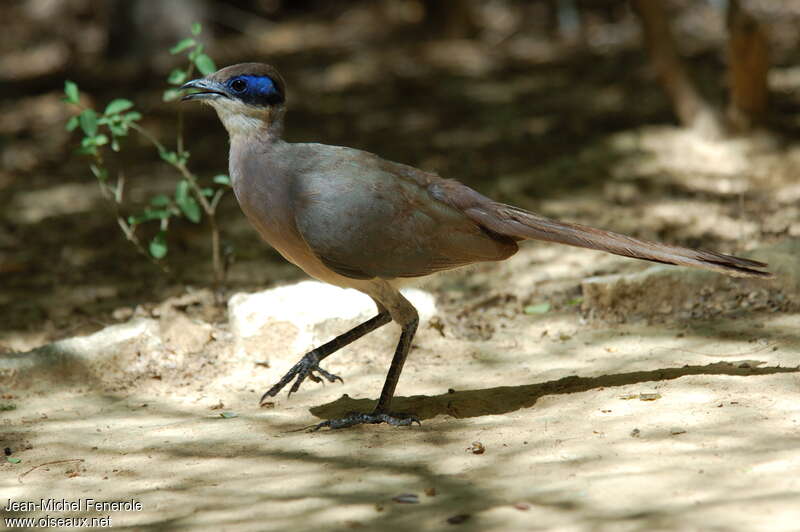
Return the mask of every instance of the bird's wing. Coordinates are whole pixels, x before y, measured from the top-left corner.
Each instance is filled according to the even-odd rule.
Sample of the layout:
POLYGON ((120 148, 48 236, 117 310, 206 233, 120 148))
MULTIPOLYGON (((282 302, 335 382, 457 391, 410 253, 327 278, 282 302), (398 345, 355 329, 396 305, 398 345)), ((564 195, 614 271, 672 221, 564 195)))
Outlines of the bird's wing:
POLYGON ((341 275, 353 278, 376 278, 418 277, 480 261, 503 260, 518 250, 515 239, 495 234, 453 207, 434 198, 430 192, 430 186, 442 178, 413 168, 384 160, 366 152, 344 148, 314 145, 315 151, 326 150, 323 156, 314 156, 318 163, 295 178, 292 199, 297 227, 306 243, 325 265, 341 275))

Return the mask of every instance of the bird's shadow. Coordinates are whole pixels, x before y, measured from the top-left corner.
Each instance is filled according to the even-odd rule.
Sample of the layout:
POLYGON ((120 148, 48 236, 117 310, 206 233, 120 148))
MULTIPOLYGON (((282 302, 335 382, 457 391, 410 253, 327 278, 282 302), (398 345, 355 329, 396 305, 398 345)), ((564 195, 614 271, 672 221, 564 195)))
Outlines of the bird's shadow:
MULTIPOLYGON (((464 391, 453 391, 437 396, 394 397, 392 404, 392 411, 413 413, 421 419, 430 419, 443 414, 458 418, 464 418, 502 414, 533 406, 539 398, 548 395, 577 393, 597 389, 656 381, 670 380, 691 375, 716 375, 751 376, 800 372, 800 367, 761 366, 761 362, 748 360, 736 362, 718 362, 705 365, 687 365, 682 367, 620 373, 591 377, 570 376, 549 382, 517 386, 506 386, 464 391)), ((368 399, 355 399, 343 394, 338 400, 309 409, 312 414, 323 419, 341 418, 350 412, 369 412, 376 406, 376 401, 368 399)))

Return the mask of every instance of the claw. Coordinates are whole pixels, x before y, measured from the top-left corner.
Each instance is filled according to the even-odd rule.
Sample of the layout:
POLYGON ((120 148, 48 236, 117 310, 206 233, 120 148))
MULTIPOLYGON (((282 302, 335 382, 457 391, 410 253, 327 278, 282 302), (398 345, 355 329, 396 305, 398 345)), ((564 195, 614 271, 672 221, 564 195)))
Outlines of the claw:
POLYGON ((323 378, 332 383, 338 381, 343 382, 342 378, 319 367, 319 359, 316 353, 312 351, 300 359, 281 379, 266 392, 262 396, 260 400, 261 405, 269 397, 273 397, 279 393, 288 383, 295 380, 289 391, 288 396, 298 391, 302 383, 307 378, 316 383, 323 382, 323 378))
POLYGON ((325 427, 332 429, 338 429, 345 428, 360 424, 373 424, 386 423, 395 426, 409 426, 415 423, 421 425, 419 418, 410 414, 396 414, 380 412, 366 413, 352 412, 342 418, 328 420, 314 426, 311 430, 313 432, 325 427))

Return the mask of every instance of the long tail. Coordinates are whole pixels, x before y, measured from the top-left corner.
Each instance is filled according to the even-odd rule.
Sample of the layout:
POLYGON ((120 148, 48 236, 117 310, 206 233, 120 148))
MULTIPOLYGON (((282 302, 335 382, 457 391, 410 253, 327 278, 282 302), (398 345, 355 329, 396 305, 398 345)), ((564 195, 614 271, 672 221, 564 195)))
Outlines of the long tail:
POLYGON ((464 209, 465 214, 486 228, 498 234, 517 239, 532 239, 555 242, 585 248, 600 250, 623 256, 660 263, 687 266, 711 270, 737 277, 748 277, 771 278, 772 273, 760 270, 767 267, 765 263, 709 251, 685 248, 639 239, 578 224, 562 222, 546 218, 522 209, 488 200, 490 201, 472 205, 464 209))

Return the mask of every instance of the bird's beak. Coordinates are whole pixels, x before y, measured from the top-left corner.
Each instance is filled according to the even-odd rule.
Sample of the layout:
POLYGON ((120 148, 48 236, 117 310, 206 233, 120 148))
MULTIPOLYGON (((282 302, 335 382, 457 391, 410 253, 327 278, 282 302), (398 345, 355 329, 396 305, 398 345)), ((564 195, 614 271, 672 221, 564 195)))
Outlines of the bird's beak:
POLYGON ((222 83, 205 78, 200 78, 189 81, 180 87, 181 90, 196 89, 199 91, 184 95, 180 101, 197 100, 207 100, 221 98, 221 97, 228 98, 227 88, 222 83))

